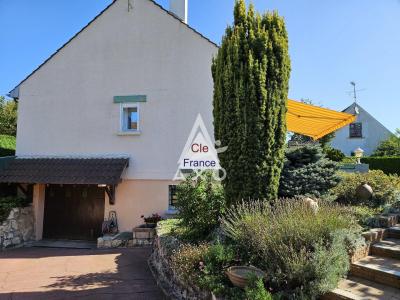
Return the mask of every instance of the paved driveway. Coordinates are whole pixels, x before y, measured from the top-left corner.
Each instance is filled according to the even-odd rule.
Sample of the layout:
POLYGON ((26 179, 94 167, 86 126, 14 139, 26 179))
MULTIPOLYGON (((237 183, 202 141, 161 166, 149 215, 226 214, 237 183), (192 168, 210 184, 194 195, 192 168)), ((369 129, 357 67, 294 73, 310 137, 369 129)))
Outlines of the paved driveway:
POLYGON ((150 250, 142 248, 128 249, 102 250, 70 249, 40 248, 21 248, 0 253, 0 300, 7 299, 38 299, 42 300, 49 299, 94 299, 98 300, 109 299, 133 299, 137 300, 146 299, 164 299, 153 278, 147 266, 147 260, 150 250))

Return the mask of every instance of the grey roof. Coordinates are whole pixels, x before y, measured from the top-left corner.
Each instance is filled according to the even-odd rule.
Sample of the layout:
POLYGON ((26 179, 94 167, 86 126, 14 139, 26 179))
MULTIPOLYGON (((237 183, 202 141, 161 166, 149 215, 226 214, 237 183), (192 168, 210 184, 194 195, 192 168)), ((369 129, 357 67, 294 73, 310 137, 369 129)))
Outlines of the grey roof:
POLYGON ((23 183, 34 184, 38 183, 43 184, 101 184, 114 185, 120 183, 122 173, 129 163, 129 158, 123 158, 119 157, 113 158, 17 158, 9 158, 0 171, 0 183, 23 183))
POLYGON ((355 111, 355 107, 358 107, 359 111, 361 111, 365 114, 369 116, 370 118, 374 120, 378 123, 386 130, 391 134, 393 134, 391 131, 378 120, 373 116, 359 104, 355 102, 352 103, 352 104, 345 108, 342 112, 345 112, 353 114, 357 114, 355 111))
MULTIPOLYGON (((35 69, 27 76, 16 86, 9 92, 8 96, 14 98, 19 98, 19 89, 20 85, 33 75, 37 71, 57 54, 61 50, 66 46, 76 37, 95 21, 98 18, 109 8, 118 0, 113 0, 111 4, 110 4, 95 17, 85 26, 70 39, 58 49, 47 59, 35 69)), ((217 47, 219 46, 192 27, 185 23, 175 15, 169 11, 164 8, 153 0, 148 0, 165 12, 177 20, 190 29, 195 33, 210 43, 217 47)))

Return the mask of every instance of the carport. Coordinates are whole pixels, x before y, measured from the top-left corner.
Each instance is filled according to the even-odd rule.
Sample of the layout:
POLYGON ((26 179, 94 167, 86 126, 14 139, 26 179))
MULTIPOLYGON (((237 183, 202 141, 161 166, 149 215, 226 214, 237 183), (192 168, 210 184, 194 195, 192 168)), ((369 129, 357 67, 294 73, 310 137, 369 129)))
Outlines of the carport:
POLYGON ((43 238, 59 239, 92 240, 101 235, 101 226, 104 219, 104 210, 106 198, 113 204, 115 200, 115 191, 118 184, 122 181, 121 176, 124 170, 128 167, 129 159, 125 157, 91 158, 70 158, 19 157, 8 160, 0 174, 0 183, 16 183, 21 185, 34 184, 33 197, 33 205, 35 217, 35 228, 37 241, 43 238))

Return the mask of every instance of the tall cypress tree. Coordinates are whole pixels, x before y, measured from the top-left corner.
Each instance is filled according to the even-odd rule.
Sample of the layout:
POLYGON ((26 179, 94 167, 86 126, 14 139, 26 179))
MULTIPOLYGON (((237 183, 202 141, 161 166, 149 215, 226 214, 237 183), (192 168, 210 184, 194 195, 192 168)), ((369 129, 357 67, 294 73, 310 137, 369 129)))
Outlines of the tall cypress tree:
POLYGON ((288 39, 284 21, 276 12, 261 15, 255 11, 252 4, 246 11, 245 0, 236 0, 234 11, 234 24, 227 28, 217 55, 213 61, 212 70, 214 82, 214 99, 213 104, 214 126, 214 132, 216 140, 220 140, 223 146, 228 146, 228 150, 219 155, 221 166, 227 171, 227 176, 223 183, 228 202, 233 203, 241 199, 273 199, 277 197, 280 175, 283 163, 286 132, 286 110, 289 78, 290 74, 290 61, 288 51, 288 39))

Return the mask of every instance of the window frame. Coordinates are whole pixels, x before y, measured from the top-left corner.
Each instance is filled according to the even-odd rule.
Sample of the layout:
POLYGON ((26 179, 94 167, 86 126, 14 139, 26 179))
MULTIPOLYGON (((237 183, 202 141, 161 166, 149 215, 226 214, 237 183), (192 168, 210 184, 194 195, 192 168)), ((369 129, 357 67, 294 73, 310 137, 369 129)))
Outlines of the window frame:
POLYGON ((140 123, 141 118, 140 117, 140 107, 139 103, 121 103, 120 106, 120 132, 123 133, 139 133, 141 128, 140 123), (138 117, 137 120, 137 129, 125 129, 124 126, 124 110, 130 108, 136 108, 138 117))
POLYGON ((354 138, 363 138, 363 129, 362 122, 356 122, 349 124, 349 138, 353 139, 354 138), (360 131, 359 129, 360 135, 352 135, 353 132, 354 134, 354 128, 352 131, 352 127, 358 125, 360 126, 360 131))
POLYGON ((177 208, 172 204, 172 189, 174 189, 174 192, 176 196, 177 186, 177 185, 170 184, 169 186, 168 184, 168 208, 174 210, 177 208))

